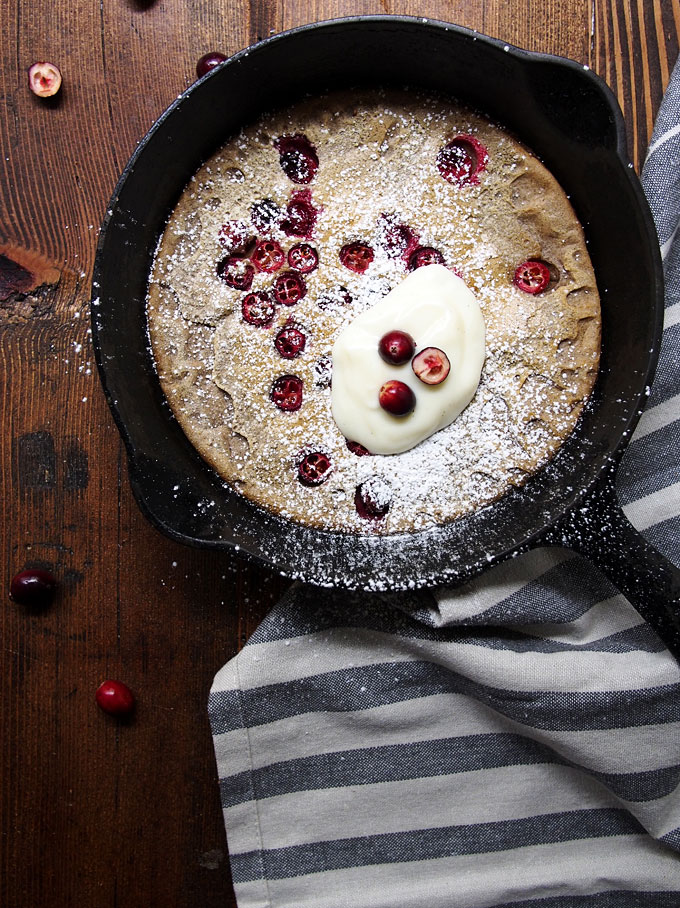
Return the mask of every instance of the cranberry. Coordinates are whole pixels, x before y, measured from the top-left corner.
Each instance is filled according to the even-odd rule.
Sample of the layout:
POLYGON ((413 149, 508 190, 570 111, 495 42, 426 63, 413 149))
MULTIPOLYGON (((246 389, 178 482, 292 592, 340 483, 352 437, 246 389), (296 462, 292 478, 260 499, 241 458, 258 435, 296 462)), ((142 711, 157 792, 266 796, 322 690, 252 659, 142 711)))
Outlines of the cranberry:
POLYGON ((222 225, 218 232, 217 238, 219 243, 229 255, 247 255, 256 241, 252 235, 247 224, 239 220, 233 220, 222 225))
POLYGON ((102 710, 112 715, 121 716, 129 715, 134 708, 135 702, 134 695, 128 686, 122 682, 117 680, 106 680, 100 684, 96 691, 95 698, 98 705, 102 710))
POLYGON ((294 305, 306 295, 307 289, 305 281, 301 275, 293 271, 286 271, 276 276, 273 286, 274 295, 277 301, 283 305, 290 306, 294 305))
POLYGON ((440 150, 436 159, 436 166, 441 176, 449 182, 457 185, 474 184, 479 182, 478 173, 484 169, 488 159, 488 153, 486 149, 473 135, 459 135, 440 150))
POLYGON ((415 352, 415 344, 413 339, 408 333, 398 330, 393 330, 388 332, 380 339, 378 347, 379 354, 384 361, 393 365, 401 365, 409 361, 415 352))
POLYGON ((302 330, 292 325, 288 325, 280 329, 276 336, 274 343, 279 354, 286 359, 294 359, 304 351, 306 342, 306 337, 302 330))
POLYGON ((272 323, 274 319, 276 311, 276 306, 274 301, 269 293, 265 291, 258 291, 247 294, 242 301, 242 315, 245 322, 258 327, 269 327, 272 323))
POLYGON ((551 273, 547 264, 540 260, 534 259, 530 259, 519 265, 515 271, 513 282, 519 289, 527 293, 534 294, 540 293, 548 287, 551 279, 551 273))
POLYGON ((275 240, 261 240, 256 245, 251 255, 251 260, 257 269, 262 272, 271 273, 279 269, 283 264, 285 260, 285 256, 282 248, 275 240))
POLYGON ((211 51, 201 56, 196 65, 196 72, 197 78, 201 78, 221 63, 227 59, 227 56, 217 51, 211 51))
POLYGON ((296 411, 300 409, 302 402, 303 383, 302 379, 295 375, 287 374, 276 379, 272 385, 270 393, 270 397, 277 407, 284 411, 296 411))
POLYGON ((249 290, 252 284, 254 273, 254 267, 236 256, 228 256, 217 263, 216 270, 218 275, 229 287, 240 290, 249 290))
POLYGON ((278 226, 282 216, 280 207, 271 199, 264 199, 253 204, 250 210, 251 220, 256 229, 260 232, 264 233, 278 226))
POLYGON ((306 274, 317 268, 319 259, 317 251, 309 244, 303 243, 292 246, 287 255, 289 265, 299 273, 306 274))
POLYGON ((346 446, 348 450, 357 456, 365 456, 370 455, 370 451, 359 443, 351 440, 346 440, 346 446))
POLYGON ((295 191, 286 208, 285 216, 281 223, 281 229, 289 236, 309 238, 314 228, 319 211, 312 205, 310 189, 295 191))
POLYGON ((359 516, 364 519, 382 519, 388 512, 391 504, 392 490, 389 484, 380 477, 373 477, 357 486, 354 499, 356 509, 359 516))
POLYGON ((9 594, 11 599, 20 605, 37 608, 43 608, 49 606, 53 600, 57 587, 57 581, 51 573, 43 569, 36 568, 34 569, 26 569, 20 572, 11 579, 9 594))
POLYGON ((29 68, 28 73, 29 87, 33 93, 42 98, 48 98, 56 95, 60 89, 62 82, 62 76, 60 70, 56 65, 49 62, 36 62, 29 68))
POLYGON ((332 359, 328 356, 322 356, 314 365, 313 369, 314 373, 314 386, 321 389, 326 389, 331 386, 332 378, 332 359))
POLYGON ((412 412, 415 407, 416 400, 414 392, 408 385, 401 381, 395 380, 389 380, 381 386, 379 393, 379 403, 382 408, 393 415, 398 416, 404 416, 412 412))
POLYGON ((305 135, 301 134, 282 136, 274 141, 274 145, 279 153, 280 166, 292 182, 299 184, 307 184, 312 181, 318 168, 319 162, 315 148, 305 135))
POLYGON ((331 471, 331 461, 329 456, 322 452, 312 452, 305 455, 298 465, 298 479, 303 485, 312 486, 318 486, 327 480, 331 471))
POLYGON ((324 311, 329 310, 336 310, 341 307, 352 303, 352 297, 349 291, 344 286, 337 286, 330 289, 319 295, 317 302, 318 307, 324 311))
POLYGON ((374 259, 374 254, 373 250, 368 244, 360 242, 353 242, 343 246, 339 254, 340 260, 343 266, 356 273, 364 273, 374 259))
POLYGON ((412 362, 412 368, 416 376, 427 385, 437 385, 444 381, 448 375, 450 370, 450 361, 444 352, 438 348, 434 347, 427 347, 418 353, 414 358, 412 362))
POLYGON ((430 246, 417 247, 409 256, 408 265, 408 270, 413 271, 421 267, 433 264, 444 264, 444 258, 441 252, 435 248, 430 246))
POLYGON ((409 226, 399 223, 394 215, 382 215, 378 224, 379 244, 390 258, 407 257, 418 244, 419 237, 409 226))

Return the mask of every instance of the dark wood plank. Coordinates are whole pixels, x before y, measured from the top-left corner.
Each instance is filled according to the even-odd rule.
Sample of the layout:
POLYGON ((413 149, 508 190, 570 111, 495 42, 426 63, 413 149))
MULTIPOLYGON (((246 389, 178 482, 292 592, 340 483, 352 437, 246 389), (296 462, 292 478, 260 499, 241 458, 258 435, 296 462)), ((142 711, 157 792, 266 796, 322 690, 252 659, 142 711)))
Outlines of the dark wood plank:
POLYGON ((213 674, 242 645, 287 585, 279 576, 230 556, 187 549, 161 536, 143 518, 130 492, 124 453, 96 376, 88 327, 88 302, 98 228, 122 166, 158 115, 193 80, 196 60, 210 48, 230 53, 284 28, 344 15, 382 13, 443 18, 531 49, 569 56, 591 67, 609 82, 621 103, 630 131, 630 158, 641 167, 654 116, 679 49, 680 11, 666 0, 446 0, 256 0, 239 4, 169 4, 159 0, 55 0, 47 6, 20 0, 0 5, 0 351, 2 438, 0 446, 2 584, 24 566, 48 567, 61 580, 58 600, 45 612, 31 612, 6 600, 0 613, 2 742, 0 756, 0 904, 20 908, 146 906, 234 906, 205 702, 213 674), (138 696, 138 710, 131 722, 119 723, 102 714, 93 703, 96 685, 110 675, 127 681, 138 696), (56 102, 44 104, 27 91, 26 68, 39 58, 51 59, 62 67, 65 88, 56 102))

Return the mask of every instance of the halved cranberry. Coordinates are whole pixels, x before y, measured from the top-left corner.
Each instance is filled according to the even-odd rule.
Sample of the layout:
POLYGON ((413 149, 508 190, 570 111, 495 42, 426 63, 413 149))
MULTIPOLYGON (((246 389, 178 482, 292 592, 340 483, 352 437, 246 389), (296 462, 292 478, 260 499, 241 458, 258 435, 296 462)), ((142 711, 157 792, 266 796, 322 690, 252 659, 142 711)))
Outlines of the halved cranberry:
POLYGON ((415 407, 416 400, 414 392, 408 385, 401 381, 395 380, 389 380, 381 386, 379 393, 379 403, 382 408, 393 415, 398 416, 404 416, 412 412, 415 407))
POLYGON ((218 65, 228 58, 223 53, 216 51, 210 51, 198 59, 196 66, 196 72, 197 78, 201 78, 218 65))
POLYGON ((307 289, 303 276, 294 271, 287 271, 281 273, 274 278, 273 289, 274 295, 277 301, 283 305, 290 306, 294 305, 306 295, 307 289))
POLYGON ((270 294, 266 291, 258 291, 247 294, 242 301, 242 315, 245 322, 258 327, 269 327, 273 322, 276 312, 276 305, 270 294))
POLYGON ((318 254, 314 247, 306 243, 301 243, 292 246, 288 253, 288 262, 291 267, 300 273, 306 274, 317 268, 319 259, 318 254))
POLYGON ((341 263, 350 270, 356 273, 364 273, 374 259, 374 252, 370 245, 360 242, 354 242, 344 245, 341 249, 339 255, 341 263))
POLYGON ((303 485, 312 486, 318 486, 327 480, 330 474, 332 466, 330 456, 323 452, 317 451, 306 454, 298 464, 298 479, 303 485))
POLYGON ((255 247, 250 257, 256 268, 260 271, 268 273, 272 273, 280 268, 283 264, 285 260, 285 255, 279 243, 273 240, 266 239, 258 242, 255 247))
POLYGON ((313 231, 319 211, 312 205, 310 189, 295 191, 287 205, 285 215, 281 223, 281 229, 289 236, 309 238, 313 231))
POLYGON ((393 365, 401 365, 409 361, 413 355, 415 350, 415 343, 412 337, 408 333, 398 330, 394 330, 386 333, 380 340, 378 347, 379 354, 384 361, 393 365))
POLYGON ((416 376, 427 385, 437 385, 444 381, 450 372, 450 362, 447 356, 441 349, 434 347, 427 347, 418 353, 414 358, 412 362, 412 368, 416 376))
POLYGON ((328 310, 332 311, 345 306, 351 304, 353 299, 348 289, 343 286, 338 286, 329 289, 319 295, 317 299, 317 306, 324 311, 328 310))
POLYGON ((513 281, 516 286, 521 290, 527 293, 534 294, 540 293, 548 287, 551 279, 551 274, 549 266, 541 260, 531 259, 522 263, 516 268, 513 281))
POLYGON ((381 519, 388 513, 392 498, 392 488, 383 478, 375 476, 365 481, 356 488, 354 500, 356 509, 359 516, 364 519, 381 519))
POLYGON ((237 256, 227 256, 219 262, 216 267, 217 274, 227 285, 235 289, 242 290, 249 290, 252 284, 254 274, 254 270, 253 266, 237 256))
POLYGON ((300 409, 302 403, 303 391, 303 382, 301 378, 295 375, 287 374, 277 378, 272 385, 270 393, 270 397, 277 407, 284 411, 296 411, 300 409))
POLYGON ((484 169, 488 160, 488 151, 473 135, 459 135, 450 142, 439 151, 436 160, 436 166, 441 176, 449 182, 457 185, 474 184, 479 182, 478 173, 484 169))
POLYGON ((233 255, 245 255, 255 243, 255 237, 252 235, 248 226, 244 221, 238 220, 233 220, 222 225, 219 230, 217 237, 218 241, 228 254, 233 255))
POLYGON ((370 455, 369 450, 359 443, 351 440, 346 440, 346 446, 348 450, 357 456, 363 456, 370 455))
POLYGON ((390 258, 407 257, 418 245, 419 237, 410 226, 400 223, 394 215, 383 214, 379 220, 378 227, 378 241, 380 246, 390 258))
POLYGON ((433 264, 444 264, 444 258, 441 252, 435 248, 430 246, 422 246, 415 249, 409 257, 408 264, 408 270, 413 271, 421 267, 433 264))
POLYGON ((279 354, 286 359, 292 359, 297 357, 304 351, 306 342, 306 337, 303 331, 291 324, 280 329, 276 336, 274 343, 279 354))
POLYGON ((117 680, 106 680, 100 684, 95 693, 95 698, 98 705, 102 710, 110 714, 118 716, 122 716, 130 714, 134 708, 135 704, 135 700, 134 695, 128 686, 122 682, 117 680))
POLYGON ((35 608, 44 608, 51 604, 57 588, 57 581, 51 573, 43 569, 37 568, 29 568, 20 572, 13 577, 10 583, 9 595, 12 600, 20 605, 35 608))
POLYGON ((56 95, 60 89, 62 82, 62 76, 60 70, 55 64, 46 61, 43 61, 32 64, 28 71, 28 75, 29 87, 33 93, 42 98, 47 98, 56 95))
POLYGON ((263 199, 253 204, 250 210, 251 220, 256 229, 262 234, 277 227, 281 219, 282 215, 281 209, 277 203, 270 199, 263 199))
POLYGON ((280 166, 292 182, 299 184, 308 184, 313 180, 319 165, 318 155, 315 148, 305 135, 301 134, 282 136, 274 141, 274 145, 279 153, 280 166))

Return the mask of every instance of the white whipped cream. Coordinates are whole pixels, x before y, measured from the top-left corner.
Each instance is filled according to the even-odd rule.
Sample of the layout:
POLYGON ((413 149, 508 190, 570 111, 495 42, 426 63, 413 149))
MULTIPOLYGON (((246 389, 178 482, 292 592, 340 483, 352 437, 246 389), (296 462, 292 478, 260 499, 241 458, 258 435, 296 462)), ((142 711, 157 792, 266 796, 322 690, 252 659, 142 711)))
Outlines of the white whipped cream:
POLYGON ((471 401, 478 387, 485 356, 485 325, 477 300, 464 281, 442 265, 433 264, 415 270, 373 307, 359 315, 338 337, 333 347, 332 410, 336 424, 346 438, 359 443, 375 454, 397 454, 409 449, 451 423, 471 401), (406 332, 415 340, 415 354, 427 347, 438 347, 450 359, 451 369, 446 379, 438 385, 427 385, 415 375, 410 362, 398 366, 384 362, 378 351, 379 340, 388 332, 395 330, 406 332), (394 416, 379 405, 379 389, 388 380, 401 380, 414 391, 416 398, 415 410, 405 416, 394 416))

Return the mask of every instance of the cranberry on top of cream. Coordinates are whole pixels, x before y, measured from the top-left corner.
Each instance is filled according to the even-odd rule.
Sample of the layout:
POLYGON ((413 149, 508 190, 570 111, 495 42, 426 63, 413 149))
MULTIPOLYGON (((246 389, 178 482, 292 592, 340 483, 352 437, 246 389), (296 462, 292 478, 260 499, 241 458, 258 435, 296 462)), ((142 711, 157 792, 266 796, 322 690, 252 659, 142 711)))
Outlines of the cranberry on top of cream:
POLYGON ((333 348, 332 411, 335 422, 342 433, 375 454, 396 454, 408 450, 451 423, 471 401, 478 386, 485 357, 485 325, 477 300, 463 280, 439 263, 417 268, 375 306, 361 314, 338 336, 333 348), (380 343, 386 334, 397 331, 413 338, 415 356, 431 347, 443 352, 451 366, 445 380, 430 384, 420 379, 409 361, 393 364, 380 354, 380 343), (414 393, 415 405, 404 415, 394 414, 380 405, 380 390, 389 382, 403 383, 414 393))

